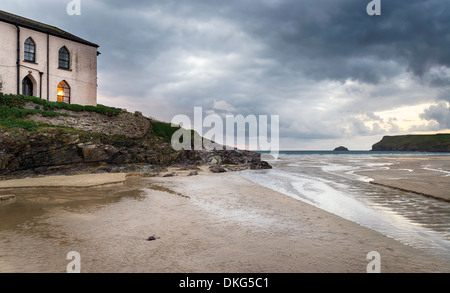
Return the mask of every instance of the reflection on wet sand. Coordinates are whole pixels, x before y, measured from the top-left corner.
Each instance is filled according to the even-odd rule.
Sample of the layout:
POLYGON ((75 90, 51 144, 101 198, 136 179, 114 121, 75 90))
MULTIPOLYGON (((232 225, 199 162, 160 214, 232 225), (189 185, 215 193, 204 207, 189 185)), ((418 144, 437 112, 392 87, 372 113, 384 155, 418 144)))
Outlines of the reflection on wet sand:
MULTIPOLYGON (((141 198, 143 193, 132 179, 124 183, 115 184, 99 187, 77 188, 34 188, 4 189, 0 190, 0 196, 15 195, 13 200, 3 201, 0 205, 0 272, 41 272, 42 270, 52 272, 64 272, 66 261, 64 253, 70 252, 70 246, 75 246, 85 240, 74 235, 69 231, 65 231, 62 224, 53 223, 55 219, 61 217, 63 213, 74 213, 84 211, 92 212, 105 206, 116 203, 125 198, 129 198, 135 200, 141 198)), ((83 217, 81 213, 78 217, 83 217)))
POLYGON ((0 205, 0 232, 9 229, 17 228, 21 224, 36 217, 42 216, 50 210, 55 208, 72 209, 78 209, 96 205, 107 204, 116 202, 123 197, 137 197, 143 192, 135 187, 120 183, 107 186, 83 188, 62 188, 58 187, 52 188, 34 188, 6 189, 0 190, 0 197, 4 194, 14 194, 14 201, 9 200, 0 205), (12 205, 7 203, 15 203, 12 205))
POLYGON ((81 273, 100 272, 196 273, 207 272, 218 273, 251 272, 365 272, 367 264, 366 256, 368 251, 377 250, 383 257, 382 272, 450 272, 449 264, 422 252, 411 248, 371 230, 255 184, 235 173, 218 174, 212 174, 190 177, 184 176, 148 178, 130 177, 123 184, 88 188, 49 188, 10 190, 1 190, 1 195, 12 194, 16 196, 14 204, 0 205, 0 272, 35 272, 64 273, 68 264, 67 253, 74 251, 81 254, 81 273))

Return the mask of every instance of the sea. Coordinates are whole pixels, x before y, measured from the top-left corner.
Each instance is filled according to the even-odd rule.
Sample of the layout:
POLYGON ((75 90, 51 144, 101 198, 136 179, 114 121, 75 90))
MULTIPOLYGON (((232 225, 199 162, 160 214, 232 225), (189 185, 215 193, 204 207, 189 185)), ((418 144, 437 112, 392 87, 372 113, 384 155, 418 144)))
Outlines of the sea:
MULTIPOLYGON (((448 155, 448 163, 436 170, 440 176, 450 176, 450 153, 395 152, 353 151, 337 152, 333 151, 282 151, 275 157, 268 152, 261 152, 262 159, 270 163, 273 168, 268 170, 256 170, 246 171, 242 173, 246 178, 256 183, 371 229, 405 244, 421 250, 450 262, 450 202, 436 199, 413 193, 369 183, 374 179, 364 175, 364 171, 373 171, 382 172, 389 169, 398 160, 405 158, 412 160, 416 158, 426 158, 420 168, 426 169, 430 166, 426 164, 427 158, 441 158, 448 155)), ((405 172, 415 172, 415 170, 405 170, 405 172)))

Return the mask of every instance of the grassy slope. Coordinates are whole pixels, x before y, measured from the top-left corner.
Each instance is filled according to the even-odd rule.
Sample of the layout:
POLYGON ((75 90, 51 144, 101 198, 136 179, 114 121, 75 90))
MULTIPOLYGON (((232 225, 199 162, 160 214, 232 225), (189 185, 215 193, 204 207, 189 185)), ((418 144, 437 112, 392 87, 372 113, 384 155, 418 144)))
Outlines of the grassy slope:
POLYGON ((446 146, 450 145, 450 134, 437 134, 435 135, 413 135, 391 136, 385 136, 381 141, 374 145, 374 147, 398 147, 407 145, 422 146, 424 147, 429 146, 446 146))
POLYGON ((51 102, 41 99, 35 97, 19 95, 6 95, 0 93, 0 125, 8 128, 12 128, 14 127, 32 131, 44 126, 48 128, 48 125, 37 123, 31 120, 27 119, 27 115, 36 114, 40 114, 47 117, 53 117, 63 115, 65 115, 54 111, 60 109, 65 109, 73 111, 86 111, 95 112, 110 116, 117 115, 120 113, 120 109, 100 105, 98 106, 85 106, 56 102, 51 102), (35 109, 25 109, 24 107, 27 102, 31 102, 36 104, 35 109))
MULTIPOLYGON (((19 95, 6 95, 0 93, 0 126, 8 128, 19 128, 29 131, 34 131, 43 127, 57 127, 35 122, 27 118, 27 115, 36 114, 40 114, 47 117, 53 117, 66 114, 57 113, 55 110, 62 109, 73 111, 83 111, 94 112, 110 116, 120 115, 121 109, 101 105, 95 106, 83 106, 74 104, 70 104, 58 102, 52 102, 34 97, 19 95), (28 102, 36 104, 35 109, 24 109, 24 105, 28 102)), ((163 138, 165 141, 169 141, 173 133, 179 129, 179 127, 171 127, 170 123, 152 121, 153 127, 153 135, 163 138)))

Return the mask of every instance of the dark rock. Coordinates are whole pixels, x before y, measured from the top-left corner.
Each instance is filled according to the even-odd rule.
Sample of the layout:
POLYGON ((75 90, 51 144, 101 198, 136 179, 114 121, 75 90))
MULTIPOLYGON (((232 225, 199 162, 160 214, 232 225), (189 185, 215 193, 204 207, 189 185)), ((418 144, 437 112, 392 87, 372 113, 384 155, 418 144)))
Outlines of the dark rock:
POLYGON ((78 146, 81 150, 81 152, 85 162, 99 162, 106 161, 110 159, 110 156, 106 151, 104 146, 93 144, 79 144, 78 146))
POLYGON ((155 237, 157 236, 153 235, 149 237, 148 236, 147 241, 154 241, 158 239, 160 239, 160 237, 155 237))
POLYGON ((189 173, 188 176, 194 176, 198 175, 198 172, 197 171, 193 171, 189 173))
POLYGON ((169 173, 167 174, 166 174, 162 177, 173 177, 177 175, 174 173, 169 173))
POLYGON ((336 151, 349 151, 349 149, 345 147, 341 146, 338 147, 333 150, 336 151))
POLYGON ((214 150, 212 151, 199 151, 199 154, 202 158, 203 164, 224 165, 235 165, 244 166, 250 169, 268 169, 272 167, 266 162, 262 163, 261 158, 261 154, 254 152, 243 150, 214 150))
POLYGON ((267 169, 272 169, 272 167, 268 162, 264 161, 259 161, 261 162, 253 163, 250 167, 250 169, 254 170, 267 169))
POLYGON ((14 158, 12 155, 2 152, 0 152, 0 170, 5 170, 9 164, 14 158))
POLYGON ((115 164, 127 164, 131 162, 131 155, 129 154, 125 151, 120 151, 116 153, 110 161, 110 163, 115 164))
POLYGON ((214 165, 209 168, 212 173, 222 173, 227 172, 226 169, 218 165, 214 165))
MULTIPOLYGON (((83 162, 83 158, 79 155, 78 148, 74 145, 70 145, 68 146, 54 150, 50 150, 46 152, 39 153, 34 156, 33 159, 34 166, 49 166, 66 165, 83 162)), ((28 168, 29 166, 24 165, 28 168)))

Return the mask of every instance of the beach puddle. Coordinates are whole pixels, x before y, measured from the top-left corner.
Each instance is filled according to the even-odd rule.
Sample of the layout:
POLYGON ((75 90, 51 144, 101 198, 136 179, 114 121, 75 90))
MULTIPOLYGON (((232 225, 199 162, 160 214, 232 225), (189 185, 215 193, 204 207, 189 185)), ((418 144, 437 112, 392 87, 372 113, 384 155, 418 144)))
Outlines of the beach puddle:
POLYGON ((77 210, 84 209, 88 207, 99 207, 117 202, 124 198, 128 198, 136 200, 142 200, 145 196, 145 192, 140 189, 136 182, 130 182, 119 187, 114 185, 97 187, 69 188, 63 188, 59 187, 51 188, 32 188, 6 189, 0 190, 0 197, 13 196, 11 199, 1 201, 0 206, 0 232, 11 229, 20 229, 21 225, 27 222, 31 222, 35 219, 43 216, 50 211, 54 209, 77 210))
MULTIPOLYGON (((146 200, 148 194, 145 190, 147 181, 132 178, 119 186, 115 185, 81 188, 29 188, 0 190, 0 196, 14 195, 14 199, 0 204, 0 272, 64 272, 67 264, 66 256, 68 252, 83 249, 93 253, 92 259, 96 259, 95 253, 103 242, 96 242, 96 238, 105 238, 103 243, 110 243, 113 251, 117 240, 114 235, 121 229, 121 221, 131 221, 123 214, 135 214, 138 209, 129 206, 134 204, 139 205, 146 200), (104 217, 100 216, 106 212, 104 217)), ((134 237, 145 239, 147 235, 143 233, 134 237)))

